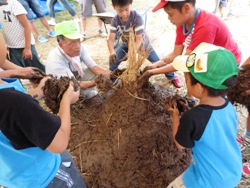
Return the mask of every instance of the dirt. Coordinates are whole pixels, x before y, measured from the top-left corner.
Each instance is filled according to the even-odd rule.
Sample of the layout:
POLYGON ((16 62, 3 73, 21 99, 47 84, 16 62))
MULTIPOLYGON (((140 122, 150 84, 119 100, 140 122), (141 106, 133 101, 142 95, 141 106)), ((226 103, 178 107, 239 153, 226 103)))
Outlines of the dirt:
POLYGON ((171 127, 170 119, 165 107, 165 102, 166 96, 174 95, 173 90, 169 90, 158 86, 150 84, 138 91, 136 97, 125 88, 113 87, 108 91, 86 101, 78 103, 72 107, 72 120, 73 124, 70 144, 69 149, 73 155, 77 165, 82 173, 88 187, 165 187, 185 170, 190 162, 190 153, 188 150, 182 151, 178 150, 173 141, 171 127))
MULTIPOLYGON (((183 95, 187 92, 185 87, 177 90, 170 85, 164 75, 158 75, 150 78, 151 84, 147 87, 140 90, 136 95, 132 95, 128 90, 114 87, 110 87, 110 83, 104 79, 100 77, 99 84, 101 92, 94 98, 87 100, 81 99, 77 104, 72 106, 72 131, 69 149, 88 186, 89 187, 164 187, 177 176, 185 170, 190 160, 190 154, 188 151, 182 152, 177 149, 172 142, 171 125, 169 116, 165 109, 165 98, 170 96, 171 101, 176 91, 183 95)), ((155 13, 149 11, 147 15, 147 32, 155 49, 160 57, 162 57, 171 51, 173 47, 175 36, 175 28, 167 19, 166 15, 162 10, 155 13)), ((250 36, 245 24, 249 22, 249 0, 243 0, 239 1, 233 1, 233 13, 225 21, 239 46, 242 52, 243 58, 243 62, 249 55, 249 48, 250 36)), ((109 53, 107 47, 106 40, 98 36, 97 30, 96 18, 93 17, 88 20, 87 40, 82 42, 88 49, 96 63, 104 67, 108 68, 108 61, 109 53)), ((44 44, 37 42, 36 47, 44 64, 51 49, 58 45, 55 39, 49 37, 49 43, 44 44)), ((239 117, 238 126, 238 132, 240 136, 245 128, 247 112, 244 105, 237 104, 236 109, 239 117)), ((133 7, 141 12, 145 10, 149 7, 158 3, 154 0, 146 1, 134 1, 133 7)), ((249 187, 250 183, 249 178, 243 177, 240 184, 236 187, 241 188, 249 187)), ((197 0, 201 7, 205 9, 211 7, 210 1, 201 0, 197 0)), ((58 20, 71 19, 67 12, 62 12, 57 16, 58 20)), ((250 158, 250 149, 246 149, 243 154, 243 161, 248 161, 250 158)), ((108 0, 108 10, 112 11, 111 2, 108 0)), ((181 80, 184 82, 182 74, 177 72, 181 80)), ((43 34, 46 35, 46 30, 44 29, 43 34)), ((42 25, 37 21, 37 25, 42 25)))

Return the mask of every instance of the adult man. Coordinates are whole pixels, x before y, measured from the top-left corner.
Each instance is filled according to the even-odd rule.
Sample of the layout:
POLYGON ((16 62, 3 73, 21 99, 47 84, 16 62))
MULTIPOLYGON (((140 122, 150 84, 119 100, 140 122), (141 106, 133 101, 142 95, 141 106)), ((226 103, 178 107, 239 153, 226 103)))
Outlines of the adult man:
POLYGON ((97 94, 97 91, 93 89, 96 84, 94 80, 96 76, 102 74, 110 77, 110 71, 101 67, 101 66, 97 65, 90 56, 87 50, 81 43, 82 34, 80 33, 80 29, 78 24, 74 21, 64 21, 55 25, 55 32, 57 36, 58 46, 53 50, 49 54, 46 66, 46 73, 51 74, 57 77, 65 76, 74 77, 80 82, 81 94, 87 98, 91 98, 97 94))

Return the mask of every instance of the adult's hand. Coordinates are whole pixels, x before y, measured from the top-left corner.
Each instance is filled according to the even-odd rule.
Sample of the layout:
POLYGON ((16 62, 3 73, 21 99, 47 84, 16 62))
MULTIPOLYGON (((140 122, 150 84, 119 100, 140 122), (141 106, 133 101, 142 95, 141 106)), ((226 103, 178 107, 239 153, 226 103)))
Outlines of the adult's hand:
POLYGON ((27 49, 25 47, 22 53, 22 57, 25 59, 32 59, 32 54, 30 49, 27 49))

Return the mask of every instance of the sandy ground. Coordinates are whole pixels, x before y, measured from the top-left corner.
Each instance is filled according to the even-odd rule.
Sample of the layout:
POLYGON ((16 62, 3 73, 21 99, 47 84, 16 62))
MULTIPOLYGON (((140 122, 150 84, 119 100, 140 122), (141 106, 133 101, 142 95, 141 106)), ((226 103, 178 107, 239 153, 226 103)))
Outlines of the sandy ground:
MULTIPOLYGON (((166 54, 172 50, 174 42, 175 36, 175 27, 169 23, 167 19, 167 15, 163 11, 159 11, 155 13, 153 13, 149 10, 147 14, 146 30, 151 40, 152 44, 161 58, 166 54)), ((249 32, 245 25, 249 23, 250 11, 249 0, 242 0, 240 1, 234 1, 232 8, 232 13, 225 22, 228 26, 234 38, 238 44, 242 52, 243 57, 243 61, 250 55, 249 51, 249 47, 250 39, 249 32)), ((99 64, 105 67, 108 67, 108 59, 109 55, 106 43, 106 39, 98 36, 97 29, 97 25, 96 18, 93 17, 88 20, 87 40, 83 41, 83 44, 86 45, 94 60, 99 64)), ((36 44, 37 51, 39 52, 42 61, 46 64, 46 59, 49 52, 52 48, 56 46, 56 40, 50 37, 49 42, 42 44, 38 42, 36 44)), ((239 118, 238 129, 240 135, 245 129, 246 118, 247 112, 245 108, 241 106, 236 107, 239 118)), ((147 0, 142 1, 134 1, 134 8, 138 9, 142 13, 149 8, 156 4, 158 0, 147 0)), ((201 0, 197 0, 197 5, 202 8, 209 10, 213 10, 213 4, 211 1, 201 0)), ((151 79, 152 82, 156 82, 161 85, 171 87, 166 79, 161 75, 155 76, 151 79)), ((58 21, 65 19, 71 19, 65 11, 57 14, 58 21)), ((249 179, 243 177, 241 184, 237 187, 249 187, 250 183, 249 179)), ((243 157, 244 161, 250 160, 250 151, 247 151, 243 153, 243 157)), ((110 0, 107 0, 108 10, 112 11, 110 0)), ((43 33, 46 33, 37 20, 36 22, 43 33)), ((178 73, 182 80, 183 80, 182 74, 178 73)), ((185 92, 185 88, 183 88, 179 91, 185 92)), ((79 11, 79 6, 75 8, 79 11)))

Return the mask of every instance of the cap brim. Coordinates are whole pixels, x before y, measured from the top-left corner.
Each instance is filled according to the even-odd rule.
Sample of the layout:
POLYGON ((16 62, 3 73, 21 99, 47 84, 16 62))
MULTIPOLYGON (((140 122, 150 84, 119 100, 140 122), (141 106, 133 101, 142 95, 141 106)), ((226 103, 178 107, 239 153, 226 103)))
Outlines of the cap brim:
POLYGON ((64 36, 68 38, 73 40, 78 39, 84 38, 83 37, 83 35, 79 33, 76 33, 72 34, 64 34, 64 36))
POLYGON ((7 5, 8 3, 9 2, 1 1, 0 0, 0 5, 7 5))
POLYGON ((152 10, 152 12, 155 12, 164 7, 169 1, 164 1, 166 2, 161 2, 156 5, 152 10))
POLYGON ((185 55, 179 55, 181 56, 177 56, 172 63, 173 66, 176 70, 184 72, 190 72, 186 65, 187 60, 189 56, 185 55))

